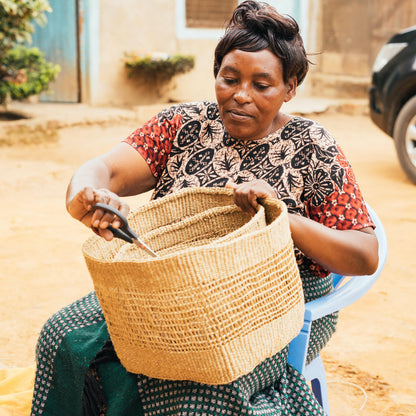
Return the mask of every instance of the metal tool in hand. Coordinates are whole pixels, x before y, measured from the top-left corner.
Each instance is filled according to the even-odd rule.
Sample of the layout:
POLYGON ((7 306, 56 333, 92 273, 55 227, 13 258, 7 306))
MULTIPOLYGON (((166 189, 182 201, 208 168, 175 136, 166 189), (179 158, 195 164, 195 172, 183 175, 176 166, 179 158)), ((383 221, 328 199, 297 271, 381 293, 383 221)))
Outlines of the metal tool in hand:
POLYGON ((159 257, 149 246, 147 246, 144 242, 140 240, 138 236, 133 229, 129 227, 128 222, 126 218, 120 211, 115 208, 103 203, 98 203, 93 206, 93 210, 100 208, 115 215, 120 219, 121 225, 119 228, 115 228, 110 225, 106 228, 111 231, 115 237, 119 238, 127 242, 134 244, 145 251, 150 255, 154 257, 159 257))

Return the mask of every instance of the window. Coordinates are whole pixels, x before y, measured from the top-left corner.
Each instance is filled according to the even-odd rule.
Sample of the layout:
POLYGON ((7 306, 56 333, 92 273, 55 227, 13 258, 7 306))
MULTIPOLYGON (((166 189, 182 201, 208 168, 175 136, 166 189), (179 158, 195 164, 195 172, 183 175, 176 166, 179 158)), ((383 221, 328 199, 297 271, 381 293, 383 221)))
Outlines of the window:
POLYGON ((225 25, 229 20, 233 11, 238 4, 238 0, 186 0, 186 28, 194 28, 221 29, 225 27, 225 25))
POLYGON ((243 0, 175 0, 175 8, 176 34, 178 39, 208 39, 217 40, 223 36, 226 23, 228 22, 234 9, 243 0))

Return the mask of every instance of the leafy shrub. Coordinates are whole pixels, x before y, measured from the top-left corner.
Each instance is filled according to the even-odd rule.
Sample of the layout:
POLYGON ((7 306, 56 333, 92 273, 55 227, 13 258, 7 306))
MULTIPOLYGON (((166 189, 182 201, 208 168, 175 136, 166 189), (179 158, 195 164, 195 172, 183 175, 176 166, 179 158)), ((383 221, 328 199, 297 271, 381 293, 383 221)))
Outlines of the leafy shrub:
POLYGON ((7 53, 11 49, 17 44, 26 42, 31 43, 31 35, 34 31, 34 21, 43 26, 46 22, 46 12, 52 12, 48 0, 0 0, 0 53, 1 63, 3 58, 7 53))
POLYGON ((173 55, 170 55, 162 53, 155 53, 151 54, 140 55, 132 54, 125 54, 125 64, 129 71, 129 77, 138 76, 149 79, 156 79, 160 81, 168 81, 176 75, 179 74, 188 72, 194 68, 195 59, 194 56, 177 54, 173 55))
POLYGON ((34 31, 34 22, 42 25, 46 23, 46 12, 52 12, 48 0, 0 0, 0 104, 6 105, 8 97, 20 100, 47 90, 49 83, 55 79, 59 71, 59 66, 46 62, 41 51, 35 48, 30 49, 23 45, 31 42, 31 35, 34 31))
POLYGON ((9 51, 2 61, 2 66, 7 68, 9 75, 0 80, 0 103, 4 103, 8 95, 14 100, 22 100, 32 95, 36 95, 43 91, 47 90, 50 82, 55 80, 60 68, 58 65, 54 65, 44 60, 43 53, 36 48, 30 48, 20 45, 9 51))

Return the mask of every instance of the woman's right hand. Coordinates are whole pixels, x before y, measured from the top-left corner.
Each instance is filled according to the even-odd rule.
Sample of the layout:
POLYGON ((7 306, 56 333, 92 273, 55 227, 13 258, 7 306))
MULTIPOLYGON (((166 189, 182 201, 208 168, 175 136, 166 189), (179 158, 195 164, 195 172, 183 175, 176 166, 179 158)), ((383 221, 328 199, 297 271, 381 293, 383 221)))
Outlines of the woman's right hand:
POLYGON ((115 228, 121 227, 121 224, 118 218, 112 214, 102 209, 92 209, 94 205, 100 202, 111 206, 120 211, 124 216, 128 215, 130 209, 127 203, 121 200, 119 196, 105 188, 97 189, 90 187, 85 187, 74 196, 67 204, 67 209, 71 216, 78 220, 91 229, 97 234, 109 241, 113 238, 113 233, 106 228, 110 225, 115 228))
POLYGON ((118 197, 136 195, 154 188, 156 179, 145 159, 131 146, 126 143, 120 143, 108 152, 84 163, 74 174, 68 186, 66 197, 66 207, 71 216, 80 221, 85 225, 92 228, 94 232, 108 240, 113 238, 112 232, 106 228, 110 225, 118 229, 121 224, 117 217, 100 209, 92 210, 93 206, 98 203, 104 203, 117 209, 126 217, 130 211, 129 206, 118 197))

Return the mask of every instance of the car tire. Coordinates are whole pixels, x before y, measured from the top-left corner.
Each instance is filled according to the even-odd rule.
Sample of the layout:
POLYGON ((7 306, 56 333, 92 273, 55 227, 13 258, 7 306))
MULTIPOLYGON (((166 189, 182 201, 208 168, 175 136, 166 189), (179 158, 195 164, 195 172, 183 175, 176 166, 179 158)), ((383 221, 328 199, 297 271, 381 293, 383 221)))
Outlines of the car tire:
POLYGON ((403 106, 399 113, 394 126, 393 136, 397 154, 400 164, 402 168, 410 180, 416 185, 416 96, 414 96, 403 106))

